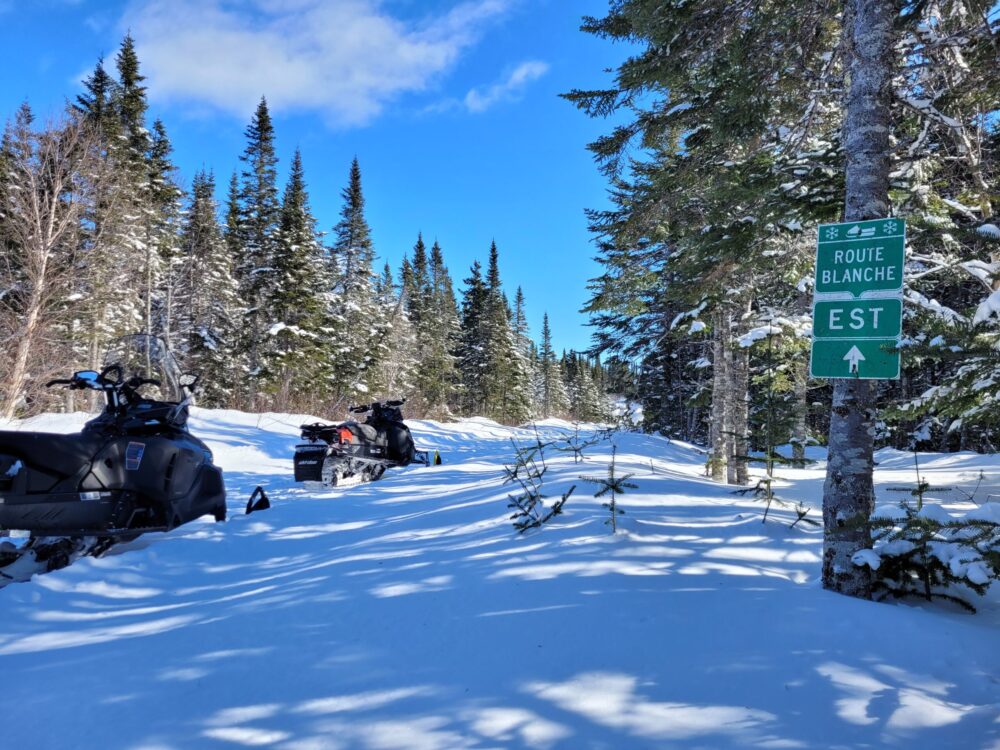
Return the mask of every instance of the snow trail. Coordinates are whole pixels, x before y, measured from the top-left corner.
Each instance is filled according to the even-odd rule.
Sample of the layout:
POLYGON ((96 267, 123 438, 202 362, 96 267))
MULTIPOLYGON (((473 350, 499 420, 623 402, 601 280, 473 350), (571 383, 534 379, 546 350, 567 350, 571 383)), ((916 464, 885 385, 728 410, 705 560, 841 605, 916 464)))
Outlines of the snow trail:
MULTIPOLYGON (((602 475, 611 456, 610 440, 591 447, 580 465, 568 453, 546 452, 545 492, 550 498, 578 485, 563 514, 540 530, 517 536, 509 523, 502 465, 513 460, 510 439, 534 443, 535 431, 476 419, 447 424, 410 421, 418 446, 441 450, 445 465, 391 470, 378 483, 317 494, 292 483, 291 454, 304 416, 194 410, 191 430, 207 441, 225 472, 231 516, 226 524, 198 521, 166 534, 149 534, 102 557, 0 591, 0 671, 16 697, 0 707, 0 738, 4 747, 177 748, 442 748, 990 748, 1000 741, 1000 661, 995 648, 1000 611, 994 598, 980 603, 980 615, 969 616, 947 607, 873 604, 831 594, 818 587, 822 535, 813 528, 787 529, 795 514, 781 507, 762 525, 762 506, 704 478, 704 456, 696 447, 639 434, 615 434, 618 467, 640 485, 620 498, 619 534, 611 537, 606 512, 580 475, 602 475), (255 485, 265 485, 274 506, 261 514, 239 515, 255 485)), ((932 484, 967 484, 982 468, 1000 485, 1000 467, 981 456, 954 454, 921 460, 932 484)), ((788 471, 779 495, 818 504, 824 465, 788 471)), ((882 451, 876 478, 882 488, 912 480, 911 456, 882 451)), ((552 419, 538 426, 543 441, 572 434, 572 425, 552 419)), ((48 417, 45 429, 73 429, 83 417, 48 417)), ((946 509, 973 507, 957 498, 946 509)))

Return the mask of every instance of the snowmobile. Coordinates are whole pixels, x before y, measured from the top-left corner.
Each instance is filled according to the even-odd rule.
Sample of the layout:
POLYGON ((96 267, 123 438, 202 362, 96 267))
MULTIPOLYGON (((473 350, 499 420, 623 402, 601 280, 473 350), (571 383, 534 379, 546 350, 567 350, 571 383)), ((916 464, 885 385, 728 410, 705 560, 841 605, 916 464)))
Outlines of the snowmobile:
MULTIPOLYGON (((406 399, 380 402, 353 407, 349 410, 352 414, 367 415, 363 422, 349 421, 337 424, 314 423, 301 425, 301 437, 306 443, 297 445, 294 457, 294 481, 327 486, 352 486, 359 483, 378 480, 387 468, 405 466, 415 462, 428 466, 431 462, 430 452, 416 449, 409 428, 404 424, 401 409, 406 399)), ((435 454, 435 463, 440 463, 440 458, 435 454)))
POLYGON ((117 342, 108 353, 102 371, 84 370, 46 384, 103 396, 104 410, 75 434, 55 434, 13 431, 0 432, 0 530, 29 531, 34 539, 94 537, 104 546, 150 531, 167 531, 208 513, 220 522, 226 518, 225 492, 221 470, 214 465, 210 449, 187 431, 188 411, 197 377, 180 374, 176 363, 159 338, 139 333, 117 342), (143 397, 139 390, 151 388, 160 399, 143 397))

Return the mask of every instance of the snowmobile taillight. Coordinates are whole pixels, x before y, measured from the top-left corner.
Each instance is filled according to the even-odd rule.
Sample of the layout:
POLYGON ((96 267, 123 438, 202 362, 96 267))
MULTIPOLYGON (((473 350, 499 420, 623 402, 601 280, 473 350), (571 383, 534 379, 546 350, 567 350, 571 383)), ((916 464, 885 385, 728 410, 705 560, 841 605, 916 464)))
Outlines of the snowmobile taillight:
POLYGON ((353 441, 352 440, 353 434, 349 428, 345 427, 341 427, 338 431, 340 445, 349 444, 353 441))

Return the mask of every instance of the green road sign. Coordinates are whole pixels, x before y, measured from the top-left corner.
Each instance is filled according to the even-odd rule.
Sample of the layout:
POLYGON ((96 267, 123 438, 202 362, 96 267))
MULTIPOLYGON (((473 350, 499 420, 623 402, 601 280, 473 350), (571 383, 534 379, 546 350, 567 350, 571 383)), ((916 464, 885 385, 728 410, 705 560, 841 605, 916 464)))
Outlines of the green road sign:
POLYGON ((816 378, 898 379, 900 370, 900 356, 897 347, 897 338, 875 339, 814 339, 810 367, 810 375, 816 378))
POLYGON ((818 238, 815 293, 819 295, 842 293, 848 293, 855 297, 874 292, 885 293, 898 292, 902 289, 905 246, 905 223, 902 219, 887 218, 875 220, 826 225, 820 225, 818 238))
POLYGON ((818 300, 814 303, 813 318, 813 334, 815 339, 844 338, 896 338, 901 334, 902 312, 902 301, 897 297, 890 298, 836 301, 818 300))

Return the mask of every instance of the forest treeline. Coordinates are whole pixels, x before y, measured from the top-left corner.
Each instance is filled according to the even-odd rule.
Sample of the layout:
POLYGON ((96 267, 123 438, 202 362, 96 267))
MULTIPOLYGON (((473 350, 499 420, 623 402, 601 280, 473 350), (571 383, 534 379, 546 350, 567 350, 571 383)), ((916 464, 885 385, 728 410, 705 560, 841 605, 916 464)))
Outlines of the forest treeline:
POLYGON ((337 225, 329 233, 319 230, 310 202, 302 154, 295 150, 284 186, 279 186, 276 132, 264 97, 246 130, 240 169, 221 187, 210 170, 194 175, 188 190, 183 189, 166 129, 160 119, 148 124, 146 87, 132 38, 125 37, 111 67, 100 59, 79 95, 56 123, 39 123, 26 102, 7 123, 0 146, 0 342, 0 417, 79 407, 71 394, 45 392, 44 381, 74 369, 96 366, 110 341, 140 330, 161 336, 186 370, 201 373, 200 405, 338 415, 350 404, 406 396, 410 416, 484 415, 511 424, 549 415, 592 421, 608 417, 609 368, 585 353, 554 351, 547 314, 537 344, 528 330, 524 296, 519 287, 512 303, 502 288, 497 244, 490 246, 486 267, 474 262, 458 296, 440 244, 426 245, 421 234, 395 274, 388 264, 378 269, 357 158, 349 168, 337 225))
MULTIPOLYGON (((843 217, 845 144, 843 130, 852 54, 850 4, 825 0, 789 3, 709 0, 616 0, 605 17, 584 19, 583 31, 633 49, 606 89, 572 91, 563 95, 591 117, 613 117, 616 124, 589 146, 608 181, 613 206, 588 213, 604 271, 593 283, 588 310, 599 330, 596 351, 635 363, 635 390, 628 394, 643 404, 647 428, 711 446, 710 468, 717 479, 743 483, 749 450, 790 443, 800 459, 807 443, 826 440, 831 408, 829 384, 808 377, 817 226, 843 217)), ((901 379, 878 383, 878 444, 927 450, 997 450, 1000 419, 1000 231, 996 219, 1000 157, 1000 12, 990 0, 921 0, 896 3, 891 118, 891 215, 905 219, 908 232, 901 379)))

